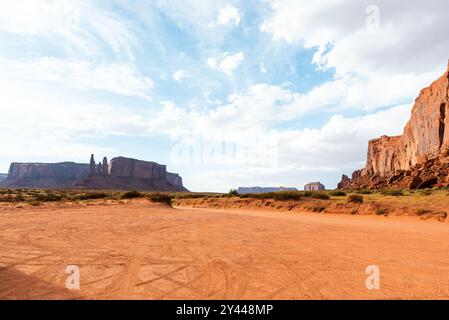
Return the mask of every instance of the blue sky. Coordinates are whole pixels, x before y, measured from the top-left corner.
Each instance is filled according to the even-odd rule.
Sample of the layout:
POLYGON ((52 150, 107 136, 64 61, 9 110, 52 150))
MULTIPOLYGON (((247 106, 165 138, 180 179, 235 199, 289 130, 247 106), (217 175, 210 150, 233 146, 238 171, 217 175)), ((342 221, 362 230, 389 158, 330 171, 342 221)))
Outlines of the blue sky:
POLYGON ((449 9, 446 1, 430 0, 425 6, 419 1, 411 1, 407 7, 401 7, 399 1, 379 1, 373 6, 371 2, 355 0, 322 1, 312 4, 308 1, 284 0, 262 1, 136 0, 130 1, 66 0, 3 0, 0 7, 0 135, 2 142, 0 157, 0 172, 7 172, 10 161, 54 162, 68 160, 87 162, 92 152, 99 158, 123 155, 167 164, 170 170, 182 174, 186 187, 194 191, 224 191, 241 186, 300 186, 318 179, 332 189, 342 175, 364 166, 368 140, 383 134, 401 134, 418 91, 440 75, 447 65, 449 40, 440 30, 448 30, 448 22, 444 14, 449 9), (424 22, 417 26, 416 18, 424 22))

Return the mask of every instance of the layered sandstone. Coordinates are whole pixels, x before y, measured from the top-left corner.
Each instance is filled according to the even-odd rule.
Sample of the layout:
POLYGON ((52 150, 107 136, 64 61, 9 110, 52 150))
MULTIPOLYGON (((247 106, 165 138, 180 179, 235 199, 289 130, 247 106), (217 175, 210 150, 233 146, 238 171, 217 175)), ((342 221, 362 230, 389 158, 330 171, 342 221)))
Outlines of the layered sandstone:
POLYGON ((89 173, 89 166, 86 164, 81 164, 70 162, 65 162, 61 163, 11 163, 7 179, 3 183, 3 187, 22 188, 66 188, 71 186, 78 181, 86 178, 89 173))
POLYGON ((118 157, 111 160, 109 164, 106 157, 98 165, 95 163, 94 154, 91 157, 89 176, 75 185, 77 187, 92 189, 121 189, 126 190, 131 189, 147 191, 187 191, 183 185, 182 179, 178 174, 167 172, 166 166, 153 162, 139 160, 130 158, 118 157))
POLYGON ((160 191, 187 191, 183 186, 182 178, 178 174, 167 172, 166 166, 156 163, 121 157, 113 158, 109 164, 106 157, 103 161, 96 164, 93 154, 89 164, 81 164, 69 162, 59 163, 12 163, 10 167, 7 179, 1 182, 1 186, 11 188, 81 188, 90 189, 125 190, 160 191))
POLYGON ((0 173, 0 183, 5 180, 7 179, 7 174, 0 173))
POLYGON ((448 185, 449 138, 449 66, 447 72, 428 87, 422 90, 413 107, 411 117, 404 130, 403 135, 392 137, 384 136, 369 142, 367 162, 364 169, 350 179, 345 175, 338 187, 343 188, 369 188, 402 187, 416 188, 448 185))

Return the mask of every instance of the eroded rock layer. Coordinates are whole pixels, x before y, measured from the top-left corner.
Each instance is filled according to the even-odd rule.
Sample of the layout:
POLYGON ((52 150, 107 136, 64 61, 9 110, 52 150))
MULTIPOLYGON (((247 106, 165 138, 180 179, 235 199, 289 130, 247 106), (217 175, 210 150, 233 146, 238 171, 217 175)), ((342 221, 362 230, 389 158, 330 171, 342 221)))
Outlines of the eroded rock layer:
POLYGON ((178 174, 167 172, 166 166, 154 162, 150 162, 120 157, 112 159, 109 165, 106 158, 98 164, 95 163, 94 157, 92 154, 90 164, 81 164, 69 162, 59 163, 12 163, 6 180, 0 182, 0 186, 10 188, 78 188, 89 189, 122 190, 163 191, 187 191, 183 186, 182 178, 178 174))
POLYGON ((424 188, 449 185, 449 64, 447 72, 428 87, 422 90, 413 107, 411 117, 404 130, 403 135, 392 137, 384 136, 369 142, 366 167, 362 170, 354 173, 352 179, 345 175, 337 188, 424 188))
POLYGON ((77 182, 88 177, 89 171, 89 166, 86 164, 81 164, 70 162, 65 162, 63 163, 12 163, 6 180, 2 182, 2 187, 19 188, 67 188, 74 185, 77 182))

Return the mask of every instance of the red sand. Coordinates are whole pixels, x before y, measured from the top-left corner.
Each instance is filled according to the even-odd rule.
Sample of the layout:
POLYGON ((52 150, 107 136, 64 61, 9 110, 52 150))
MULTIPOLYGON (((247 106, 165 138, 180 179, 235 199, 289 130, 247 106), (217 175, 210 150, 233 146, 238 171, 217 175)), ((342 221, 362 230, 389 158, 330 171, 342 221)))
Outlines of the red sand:
POLYGON ((425 222, 403 217, 390 218, 369 216, 324 215, 233 210, 191 209, 175 209, 141 200, 126 204, 65 207, 52 207, 13 209, 0 212, 0 299, 117 299, 399 299, 447 299, 449 295, 449 227, 447 223, 425 222), (65 287, 67 265, 77 265, 80 269, 81 291, 69 291, 65 287), (381 271, 380 290, 367 290, 365 286, 366 275, 365 270, 368 265, 378 265, 381 271))

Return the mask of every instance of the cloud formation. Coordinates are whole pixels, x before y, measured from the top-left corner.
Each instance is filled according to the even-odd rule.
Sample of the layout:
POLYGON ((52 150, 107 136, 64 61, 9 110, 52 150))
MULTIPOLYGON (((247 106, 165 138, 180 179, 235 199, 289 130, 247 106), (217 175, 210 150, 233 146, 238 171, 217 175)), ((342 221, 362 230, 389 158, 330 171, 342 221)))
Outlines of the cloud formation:
POLYGON ((216 57, 209 58, 207 61, 208 66, 213 69, 219 70, 228 74, 228 75, 232 74, 233 71, 239 67, 244 60, 244 53, 242 52, 237 53, 233 54, 229 54, 228 52, 223 53, 223 54, 216 57))

